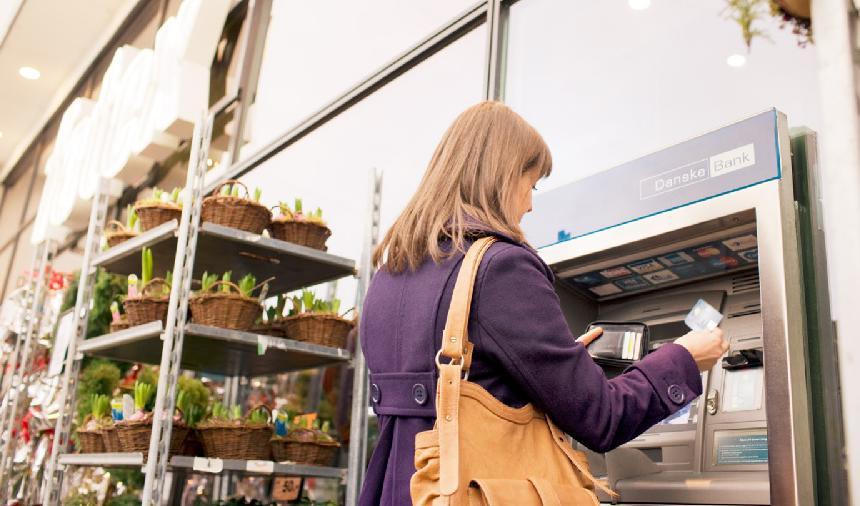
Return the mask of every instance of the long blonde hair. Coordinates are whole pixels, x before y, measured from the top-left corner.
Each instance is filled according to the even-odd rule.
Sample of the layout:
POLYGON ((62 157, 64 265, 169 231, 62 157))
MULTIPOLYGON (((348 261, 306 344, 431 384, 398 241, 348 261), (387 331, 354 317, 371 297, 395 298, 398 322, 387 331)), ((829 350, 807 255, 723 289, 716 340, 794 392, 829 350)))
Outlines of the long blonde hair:
POLYGON ((387 269, 393 272, 401 272, 407 268, 414 270, 429 256, 437 263, 456 251, 463 251, 470 220, 520 241, 524 240, 515 206, 516 190, 520 175, 535 168, 543 178, 551 172, 552 162, 549 148, 537 131, 520 116, 500 102, 485 101, 471 107, 459 115, 443 136, 433 155, 416 192, 374 252, 373 261, 378 268, 384 261, 387 269), (442 249, 440 239, 451 239, 452 248, 442 249))

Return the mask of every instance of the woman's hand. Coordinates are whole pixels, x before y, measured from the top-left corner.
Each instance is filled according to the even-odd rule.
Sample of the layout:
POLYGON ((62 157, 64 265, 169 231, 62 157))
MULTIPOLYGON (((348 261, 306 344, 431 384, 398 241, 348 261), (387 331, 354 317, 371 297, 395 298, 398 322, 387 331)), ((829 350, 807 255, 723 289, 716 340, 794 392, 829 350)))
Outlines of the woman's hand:
POLYGON ((690 353, 694 359, 700 371, 704 372, 710 370, 720 358, 728 349, 728 344, 725 340, 721 329, 717 328, 709 331, 692 331, 674 341, 675 343, 685 347, 690 353))
POLYGON ((595 327, 586 333, 577 338, 576 341, 582 344, 587 347, 592 342, 599 337, 603 333, 603 329, 599 327, 595 327))

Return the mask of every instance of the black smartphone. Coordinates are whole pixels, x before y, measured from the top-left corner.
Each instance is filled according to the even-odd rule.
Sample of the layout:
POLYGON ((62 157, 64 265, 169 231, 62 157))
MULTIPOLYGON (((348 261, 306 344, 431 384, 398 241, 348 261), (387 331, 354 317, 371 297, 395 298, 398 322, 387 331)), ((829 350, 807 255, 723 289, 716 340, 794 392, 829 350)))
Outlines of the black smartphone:
POLYGON ((649 347, 649 334, 647 325, 639 322, 596 321, 589 324, 585 332, 587 332, 598 326, 603 329, 603 334, 588 345, 587 350, 592 357, 598 364, 617 367, 630 365, 647 354, 649 347))

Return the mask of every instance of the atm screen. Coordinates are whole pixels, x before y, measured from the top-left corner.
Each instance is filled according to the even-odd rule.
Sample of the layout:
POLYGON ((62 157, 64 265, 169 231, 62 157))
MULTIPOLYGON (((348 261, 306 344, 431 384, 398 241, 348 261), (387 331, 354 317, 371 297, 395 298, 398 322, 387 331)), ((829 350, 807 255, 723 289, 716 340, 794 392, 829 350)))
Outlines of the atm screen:
POLYGON ((656 287, 663 287, 695 279, 700 279, 720 273, 747 268, 757 264, 758 260, 757 238, 754 233, 746 233, 721 240, 714 240, 673 251, 655 253, 640 259, 591 271, 563 273, 559 274, 563 281, 598 300, 638 292, 656 287))

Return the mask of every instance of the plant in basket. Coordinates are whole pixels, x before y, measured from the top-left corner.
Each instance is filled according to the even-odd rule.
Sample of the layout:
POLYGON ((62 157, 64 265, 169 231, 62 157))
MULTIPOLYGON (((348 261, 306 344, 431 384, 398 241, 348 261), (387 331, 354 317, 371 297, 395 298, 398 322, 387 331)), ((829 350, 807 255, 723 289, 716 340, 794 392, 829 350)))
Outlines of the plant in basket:
POLYGON ((110 306, 111 316, 111 321, 109 327, 110 332, 117 332, 130 327, 126 314, 120 312, 120 306, 117 301, 113 301, 110 306))
MULTIPOLYGON (((134 401, 135 413, 115 423, 119 444, 122 452, 142 452, 146 458, 149 447, 149 443, 153 422, 153 413, 147 410, 155 393, 155 387, 148 383, 136 382, 134 389, 134 401)), ((183 415, 179 409, 173 417, 170 446, 170 454, 178 453, 188 433, 188 427, 183 419, 183 415)))
POLYGON ((137 201, 134 205, 134 209, 139 216, 141 229, 144 231, 150 230, 173 219, 180 220, 182 209, 181 188, 175 188, 169 193, 168 193, 156 187, 152 189, 152 194, 149 198, 137 201))
POLYGON ((279 413, 275 425, 275 434, 272 438, 271 442, 274 459, 279 462, 287 461, 302 464, 327 466, 332 464, 340 445, 330 433, 330 423, 325 420, 320 428, 320 420, 313 415, 305 415, 293 418, 291 425, 287 423, 288 418, 279 413))
POLYGON ((304 212, 301 198, 296 198, 292 209, 286 202, 280 202, 277 207, 281 214, 274 218, 269 226, 270 235, 276 239, 310 247, 319 250, 326 250, 326 241, 332 233, 322 217, 322 211, 319 207, 315 211, 308 213, 304 212))
POLYGON ((222 328, 241 330, 247 330, 253 327, 262 312, 261 298, 265 298, 268 287, 267 283, 271 278, 258 284, 255 276, 248 274, 239 280, 238 284, 231 282, 232 272, 228 271, 222 275, 219 282, 217 275, 205 272, 201 280, 201 289, 191 296, 190 305, 192 322, 222 328), (261 287, 260 296, 254 297, 252 293, 261 287))
POLYGON ((338 348, 345 348, 348 333, 356 323, 352 320, 348 320, 339 314, 340 306, 340 300, 335 298, 330 301, 317 299, 311 290, 303 290, 300 297, 296 296, 292 297, 292 308, 289 314, 283 321, 287 338, 338 348))
POLYGON ((216 187, 212 194, 203 200, 201 212, 201 220, 257 234, 263 233, 271 221, 271 211, 259 202, 263 191, 257 187, 252 198, 244 184, 237 180, 229 180, 216 187))
POLYGON ((138 214, 130 204, 126 211, 126 222, 124 223, 116 220, 112 220, 106 225, 105 238, 108 248, 113 247, 137 236, 140 232, 139 219, 138 214))
POLYGON ((91 413, 85 418, 83 426, 77 430, 77 434, 81 452, 84 453, 101 453, 105 452, 105 448, 103 440, 102 431, 109 423, 109 419, 108 415, 110 408, 110 403, 109 399, 106 395, 94 394, 90 397, 91 413))
POLYGON ((215 403, 212 408, 210 418, 198 425, 198 432, 202 440, 206 456, 214 458, 254 460, 270 460, 269 440, 272 432, 271 411, 267 406, 261 405, 251 410, 243 417, 241 407, 235 405, 229 408, 221 403, 215 403))
POLYGON ((278 295, 275 305, 267 307, 261 316, 250 330, 256 333, 278 337, 285 337, 285 332, 283 328, 282 319, 287 300, 286 295, 278 295))
POLYGON ((168 271, 165 278, 153 278, 153 264, 152 251, 144 246, 141 253, 142 264, 140 280, 133 274, 128 277, 128 292, 123 304, 129 326, 137 326, 153 321, 165 321, 168 309, 168 299, 172 282, 172 274, 168 271))

